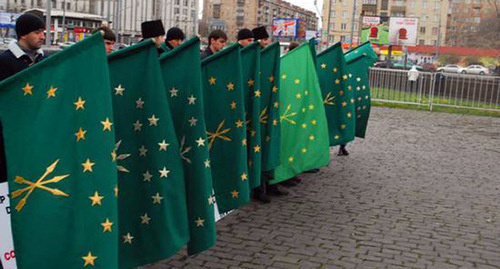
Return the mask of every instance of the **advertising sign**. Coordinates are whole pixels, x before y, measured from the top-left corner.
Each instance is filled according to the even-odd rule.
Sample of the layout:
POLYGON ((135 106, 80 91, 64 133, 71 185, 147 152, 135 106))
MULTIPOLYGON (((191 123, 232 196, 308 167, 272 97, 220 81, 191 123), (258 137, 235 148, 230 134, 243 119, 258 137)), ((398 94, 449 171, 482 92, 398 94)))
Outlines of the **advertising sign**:
POLYGON ((0 13, 0 27, 7 28, 14 28, 16 19, 18 18, 20 14, 14 13, 0 13))
POLYGON ((0 268, 9 269, 16 269, 16 263, 12 237, 10 215, 10 207, 8 193, 8 184, 9 183, 5 182, 0 184, 0 260, 1 264, 0 268))
POLYGON ((384 45, 388 44, 389 34, 389 24, 387 20, 383 20, 379 17, 373 17, 365 16, 362 20, 361 43, 369 41, 373 44, 377 44, 384 45))
POLYGON ((417 41, 418 18, 391 17, 390 21, 389 34, 389 43, 392 45, 416 45, 417 41))
MULTIPOLYGON (((279 18, 275 18, 273 21, 273 36, 276 37, 282 37, 295 38, 297 37, 300 25, 299 24, 299 20, 297 19, 279 18)), ((305 36, 305 28, 304 30, 304 38, 305 36)))

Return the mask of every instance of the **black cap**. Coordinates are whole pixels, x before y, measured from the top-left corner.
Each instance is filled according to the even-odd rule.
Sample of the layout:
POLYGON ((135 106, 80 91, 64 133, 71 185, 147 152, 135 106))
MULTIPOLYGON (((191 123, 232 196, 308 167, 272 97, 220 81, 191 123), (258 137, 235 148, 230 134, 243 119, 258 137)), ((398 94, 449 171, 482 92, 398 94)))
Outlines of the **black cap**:
POLYGON ((111 29, 106 26, 101 26, 93 31, 92 33, 95 33, 101 31, 103 32, 103 39, 106 40, 112 41, 116 41, 116 37, 114 33, 111 29))
POLYGON ((22 36, 26 35, 34 31, 45 29, 45 24, 42 19, 38 16, 33 14, 27 13, 23 14, 17 18, 15 26, 16 33, 18 38, 22 36))
POLYGON ((238 41, 247 39, 252 38, 254 38, 254 35, 252 31, 246 28, 239 30, 237 35, 237 39, 238 41))
POLYGON ((164 28, 161 20, 155 20, 153 21, 147 21, 142 23, 141 25, 142 35, 144 39, 149 38, 157 37, 160 36, 165 35, 165 30, 164 28))
POLYGON ((176 27, 173 27, 168 30, 166 38, 167 41, 176 40, 184 40, 185 38, 185 36, 183 32, 180 28, 176 27))
POLYGON ((252 31, 255 39, 258 40, 266 38, 269 38, 269 35, 267 31, 265 26, 259 26, 261 27, 254 28, 252 31))

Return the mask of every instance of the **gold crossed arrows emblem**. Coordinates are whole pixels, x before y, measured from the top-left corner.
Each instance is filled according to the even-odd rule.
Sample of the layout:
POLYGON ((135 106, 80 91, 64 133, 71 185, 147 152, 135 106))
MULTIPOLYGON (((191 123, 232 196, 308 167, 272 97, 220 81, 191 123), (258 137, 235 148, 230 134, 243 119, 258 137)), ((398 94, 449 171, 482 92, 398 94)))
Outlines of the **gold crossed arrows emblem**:
POLYGON ((267 111, 267 107, 265 107, 261 112, 259 118, 260 123, 263 124, 267 124, 267 121, 269 118, 267 111))
POLYGON ((297 112, 290 112, 291 106, 292 105, 288 104, 285 112, 280 118, 281 121, 286 121, 292 124, 293 125, 297 124, 296 123, 295 121, 290 118, 297 115, 297 112))
POLYGON ((222 135, 228 133, 231 129, 232 128, 228 128, 223 130, 222 129, 225 123, 225 120, 222 120, 221 124, 220 122, 217 129, 215 132, 211 132, 207 131, 208 138, 210 139, 209 146, 209 150, 212 149, 214 143, 217 138, 227 141, 231 141, 232 140, 228 137, 222 135))
POLYGON ((324 104, 327 105, 335 105, 334 98, 335 100, 336 96, 333 96, 331 92, 328 92, 327 96, 325 97, 324 104))
POLYGON ((27 192, 25 196, 19 201, 15 208, 18 212, 22 210, 26 203, 28 198, 35 189, 41 189, 49 192, 56 196, 63 196, 68 197, 69 195, 58 189, 46 187, 45 185, 51 183, 56 183, 61 181, 69 176, 69 174, 64 175, 60 176, 55 176, 48 180, 44 181, 45 178, 54 171, 60 159, 58 159, 48 167, 46 169, 45 173, 34 183, 19 176, 16 176, 14 181, 15 183, 29 185, 29 186, 12 192, 10 197, 14 198, 18 197, 24 193, 27 192))

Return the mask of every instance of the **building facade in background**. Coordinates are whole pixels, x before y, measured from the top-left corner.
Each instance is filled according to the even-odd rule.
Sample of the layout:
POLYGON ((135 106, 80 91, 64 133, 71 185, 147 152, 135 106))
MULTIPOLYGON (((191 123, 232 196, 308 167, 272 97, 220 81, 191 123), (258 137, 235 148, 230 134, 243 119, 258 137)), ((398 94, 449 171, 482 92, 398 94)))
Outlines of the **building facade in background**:
POLYGON ((353 43, 360 43, 361 37, 362 19, 366 16, 375 16, 380 17, 382 21, 388 22, 391 17, 403 17, 418 18, 417 45, 432 45, 443 44, 446 36, 446 29, 448 17, 449 0, 325 0, 323 8, 323 29, 324 37, 323 41, 332 44, 340 41, 345 42, 350 42, 350 36, 353 31, 353 43), (354 2, 356 2, 354 13, 354 2))
MULTIPOLYGON (((62 14, 65 9, 66 15, 76 15, 72 17, 68 16, 66 23, 68 33, 71 34, 75 27, 86 32, 96 25, 94 20, 109 20, 111 22, 111 28, 117 33, 124 43, 136 42, 141 39, 141 23, 148 20, 161 19, 166 29, 176 26, 182 29, 188 37, 197 34, 198 26, 199 0, 52 0, 52 13, 57 14, 61 18, 53 18, 53 22, 58 26, 54 29, 57 33, 62 34, 62 14)), ((37 9, 45 15, 46 0, 0 0, 0 12, 21 13, 27 10, 37 9)), ((71 39, 71 35, 66 35, 65 40, 71 39)))
POLYGON ((204 37, 212 30, 219 29, 223 30, 227 33, 230 40, 235 41, 238 30, 244 28, 254 28, 260 26, 266 26, 269 33, 272 33, 273 20, 276 18, 286 18, 299 19, 304 22, 306 30, 317 30, 318 24, 318 19, 315 13, 284 1, 280 0, 204 0, 202 24, 207 28, 201 33, 204 37))

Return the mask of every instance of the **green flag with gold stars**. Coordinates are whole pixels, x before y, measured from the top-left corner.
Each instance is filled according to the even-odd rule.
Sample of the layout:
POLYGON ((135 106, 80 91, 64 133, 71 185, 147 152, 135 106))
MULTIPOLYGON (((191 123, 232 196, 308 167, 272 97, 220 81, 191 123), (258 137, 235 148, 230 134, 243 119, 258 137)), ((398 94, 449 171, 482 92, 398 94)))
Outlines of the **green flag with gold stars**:
POLYGON ((262 152, 261 143, 261 125, 259 121, 261 101, 260 100, 262 93, 260 86, 260 45, 257 41, 241 49, 243 86, 244 90, 244 94, 245 110, 247 130, 248 155, 249 183, 250 188, 252 189, 261 185, 261 156, 262 152))
POLYGON ((367 56, 366 61, 368 62, 368 66, 372 66, 374 63, 378 61, 378 57, 374 50, 373 49, 370 42, 368 41, 359 46, 345 53, 345 60, 348 61, 352 59, 360 54, 367 56))
POLYGON ((261 124, 262 154, 262 171, 271 171, 280 165, 280 149, 281 133, 279 113, 280 98, 279 94, 280 82, 279 78, 280 66, 280 47, 279 42, 274 42, 274 43, 261 50, 261 103, 259 120, 261 124))
POLYGON ((302 172, 328 165, 329 161, 329 141, 327 120, 317 75, 310 49, 308 44, 304 44, 283 56, 281 60, 280 118, 281 122, 281 165, 275 169, 274 178, 269 184, 274 184, 289 179, 302 172))
POLYGON ((175 254, 189 239, 188 221, 184 177, 179 148, 168 101, 166 97, 156 46, 150 39, 136 45, 117 51, 109 56, 109 66, 115 119, 114 123, 116 144, 113 157, 118 164, 119 194, 119 233, 120 237, 119 248, 120 268, 132 268, 165 259, 175 254))
POLYGON ((344 145, 355 139, 355 123, 354 94, 352 86, 348 85, 348 74, 347 67, 340 42, 330 47, 318 54, 316 67, 322 92, 324 106, 328 122, 330 142, 330 146, 344 145))
POLYGON ((113 118, 112 102, 109 84, 108 66, 101 34, 96 34, 5 80, 0 83, 0 117, 3 127, 10 194, 12 228, 18 268, 80 268, 85 267, 108 268, 118 268, 118 222, 116 190, 117 186, 117 166, 111 155, 115 146, 114 129, 109 127, 113 118))
POLYGON ((356 117, 355 132, 355 137, 365 138, 371 107, 371 95, 369 83, 369 67, 372 60, 363 53, 349 59, 347 63, 349 73, 348 86, 352 89, 354 93, 356 117))
POLYGON ((247 153, 248 142, 246 136, 244 89, 242 83, 241 56, 239 44, 236 43, 209 57, 205 58, 202 62, 203 99, 208 139, 205 144, 200 141, 200 145, 207 146, 210 152, 212 175, 218 208, 221 213, 226 213, 248 203, 250 198, 250 194, 248 178, 247 153))
POLYGON ((215 199, 213 192, 213 188, 211 172, 211 163, 207 146, 206 129, 203 107, 203 100, 201 80, 200 39, 196 37, 185 42, 171 51, 163 54, 160 58, 160 62, 165 88, 172 112, 175 130, 181 148, 180 155, 183 161, 187 194, 187 199, 190 234, 190 240, 188 246, 188 253, 192 255, 207 249, 215 244, 216 238, 214 209, 215 199))

